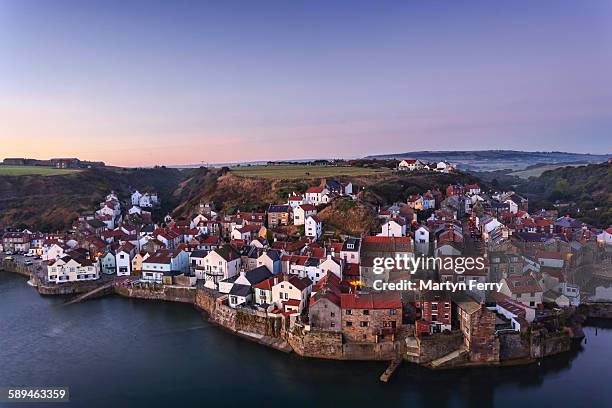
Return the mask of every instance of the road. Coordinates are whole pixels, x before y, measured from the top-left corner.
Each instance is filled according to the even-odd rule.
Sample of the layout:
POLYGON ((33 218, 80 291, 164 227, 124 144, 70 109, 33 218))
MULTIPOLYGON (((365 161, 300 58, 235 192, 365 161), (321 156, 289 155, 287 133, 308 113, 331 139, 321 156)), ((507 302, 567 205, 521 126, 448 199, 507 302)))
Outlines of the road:
POLYGON ((36 259, 33 257, 27 257, 24 255, 18 254, 14 254, 8 255, 3 252, 0 252, 0 262, 4 260, 7 256, 11 256, 16 264, 24 265, 28 262, 32 262, 31 266, 32 266, 34 272, 41 282, 47 283, 47 276, 46 263, 41 259, 36 259))

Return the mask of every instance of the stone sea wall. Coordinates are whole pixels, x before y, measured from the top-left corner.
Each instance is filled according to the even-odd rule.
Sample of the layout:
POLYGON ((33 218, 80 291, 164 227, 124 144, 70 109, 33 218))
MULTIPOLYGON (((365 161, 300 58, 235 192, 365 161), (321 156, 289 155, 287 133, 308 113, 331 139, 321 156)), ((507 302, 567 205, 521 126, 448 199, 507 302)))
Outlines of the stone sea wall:
POLYGON ((403 354, 406 360, 414 363, 425 364, 442 357, 460 348, 463 343, 463 337, 461 332, 457 331, 449 333, 438 333, 428 336, 410 338, 406 343, 408 348, 403 354))
POLYGON ((114 286, 114 290, 115 294, 125 297, 151 300, 168 301, 174 302, 194 304, 196 296, 196 289, 191 287, 165 286, 161 285, 155 288, 149 287, 136 287, 114 286))
POLYGON ((0 263, 0 271, 4 271, 19 274, 26 277, 30 277, 32 272, 32 268, 23 264, 19 264, 13 261, 2 260, 0 263))

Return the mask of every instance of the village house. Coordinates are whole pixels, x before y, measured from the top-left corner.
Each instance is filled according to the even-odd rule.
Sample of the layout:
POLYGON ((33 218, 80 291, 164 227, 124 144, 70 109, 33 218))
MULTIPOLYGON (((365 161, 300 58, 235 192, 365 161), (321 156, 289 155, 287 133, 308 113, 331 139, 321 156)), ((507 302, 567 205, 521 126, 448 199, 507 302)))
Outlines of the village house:
POLYGON ((123 245, 117 249, 115 256, 116 272, 118 276, 129 276, 132 271, 132 259, 136 253, 136 249, 134 245, 128 242, 123 245))
POLYGON ((290 224, 290 217, 291 207, 287 205, 270 205, 268 209, 268 227, 272 228, 280 226, 286 226, 290 224))
POLYGON ((8 232, 4 234, 2 241, 3 241, 3 248, 5 252, 15 252, 24 253, 29 251, 31 241, 28 233, 20 232, 8 232))
POLYGON ((205 250, 195 250, 190 253, 189 258, 189 263, 191 272, 197 279, 201 280, 205 280, 205 259, 209 251, 205 250))
POLYGON ((466 294, 462 292, 456 292, 451 295, 456 306, 456 314, 453 320, 459 322, 459 328, 463 335, 465 349, 469 352, 470 360, 476 362, 495 362, 499 361, 499 353, 500 347, 499 340, 496 335, 496 314, 477 302, 466 294))
POLYGON ((509 276, 502 279, 501 293, 530 307, 536 307, 543 303, 543 291, 536 279, 531 275, 519 275, 517 276, 509 276))
POLYGON ((415 304, 417 317, 416 330, 417 335, 437 333, 451 330, 452 312, 450 291, 436 291, 430 290, 418 293, 416 299, 415 304))
POLYGON ((423 201, 423 197, 420 195, 410 195, 407 200, 407 203, 409 207, 416 211, 420 211, 424 209, 423 201))
MULTIPOLYGON (((161 284, 164 276, 173 276, 171 257, 167 254, 157 253, 143 260, 142 273, 142 280, 144 281, 161 284)), ((178 275, 178 270, 174 272, 178 275)))
POLYGON ((232 231, 231 235, 231 239, 235 240, 239 240, 250 241, 259 235, 259 230, 263 227, 256 225, 247 225, 240 228, 236 228, 232 231))
POLYGON ((308 298, 312 289, 312 281, 306 277, 301 278, 295 275, 289 275, 285 274, 280 276, 277 283, 272 286, 272 302, 280 309, 285 312, 292 312, 301 313, 303 309, 308 303, 308 298))
POLYGON ((306 219, 305 224, 305 236, 313 238, 314 240, 318 240, 322 234, 322 222, 319 217, 315 215, 311 215, 306 219))
POLYGON ((423 164, 420 160, 414 159, 406 159, 401 161, 398 165, 398 170, 405 171, 417 171, 423 169, 423 164))
POLYGON ((141 274, 144 260, 145 260, 151 255, 145 251, 141 251, 137 253, 136 253, 132 259, 132 271, 141 275, 139 276, 143 276, 141 274))
POLYGON ((249 271, 241 272, 237 275, 219 283, 219 292, 228 294, 229 305, 232 307, 236 307, 240 305, 253 303, 254 286, 272 277, 272 274, 267 267, 261 266, 249 271), (222 284, 228 280, 229 285, 224 285, 222 284))
POLYGON ((232 245, 223 245, 223 246, 214 250, 210 251, 204 260, 204 270, 205 286, 212 289, 217 289, 220 281, 237 275, 240 269, 240 264, 241 260, 240 255, 232 245))
POLYGON ((340 252, 340 257, 345 263, 356 264, 360 264, 360 252, 361 238, 349 237, 343 242, 340 252))
POLYGON ((360 282, 367 288, 371 288, 373 284, 374 280, 381 280, 385 282, 397 282, 403 280, 410 280, 412 276, 410 272, 404 269, 390 268, 385 268, 380 274, 375 274, 373 269, 374 265, 374 259, 379 258, 410 258, 414 256, 412 240, 410 237, 395 237, 367 236, 362 238, 361 242, 360 267, 360 282))
POLYGON ((86 281, 99 279, 100 275, 99 264, 93 262, 89 259, 85 257, 83 252, 76 251, 72 251, 60 258, 49 261, 47 267, 47 277, 49 282, 56 283, 60 283, 86 281))
POLYGON ((265 266, 275 275, 279 274, 282 270, 281 259, 281 255, 279 251, 270 249, 271 250, 265 250, 257 259, 257 266, 265 266))
POLYGON ((325 186, 329 193, 334 193, 340 195, 352 195, 353 191, 353 186, 351 182, 346 183, 342 183, 336 180, 328 179, 325 182, 325 186))
POLYGON ((401 218, 392 218, 387 221, 381 226, 381 233, 377 234, 377 236, 392 237, 402 237, 406 236, 407 225, 405 220, 401 218))
POLYGON ((311 329, 315 329, 336 332, 342 331, 342 316, 340 298, 341 290, 340 285, 342 280, 332 273, 328 273, 314 288, 310 299, 309 310, 309 321, 311 329))
POLYGON ((306 190, 305 197, 305 201, 316 206, 328 203, 330 199, 330 192, 327 188, 323 187, 311 187, 306 190))
POLYGON ((303 204, 293 209, 293 225, 304 225, 306 220, 309 216, 313 216, 317 214, 317 208, 312 204, 303 204))
POLYGON ((288 197, 287 204, 288 205, 294 210, 303 204, 305 204, 305 200, 303 196, 294 193, 288 197))
POLYGON ((101 267, 101 271, 103 274, 110 275, 116 273, 116 259, 115 254, 113 250, 108 250, 104 255, 99 258, 99 260, 101 267))
POLYGON ((401 297, 399 293, 383 293, 361 294, 351 293, 349 294, 340 294, 341 322, 343 337, 346 342, 371 343, 376 343, 384 341, 394 341, 397 330, 401 327, 402 321, 402 308, 401 297))
POLYGON ((324 261, 322 261, 319 265, 320 276, 309 276, 313 282, 313 283, 317 284, 320 279, 321 278, 330 274, 334 275, 340 280, 342 280, 343 262, 341 259, 332 257, 332 255, 327 255, 324 261))

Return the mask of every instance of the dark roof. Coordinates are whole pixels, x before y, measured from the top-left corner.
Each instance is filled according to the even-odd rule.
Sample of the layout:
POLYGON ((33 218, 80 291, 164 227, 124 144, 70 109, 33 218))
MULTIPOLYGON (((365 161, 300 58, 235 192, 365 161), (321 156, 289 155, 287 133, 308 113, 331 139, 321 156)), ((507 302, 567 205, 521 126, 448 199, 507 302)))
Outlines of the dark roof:
POLYGON ((101 221, 96 219, 92 219, 87 221, 88 225, 89 225, 93 228, 97 229, 98 228, 102 228, 106 226, 106 224, 101 221))
POLYGON ((270 205, 269 208, 268 212, 280 212, 284 213, 285 212, 289 212, 289 206, 287 205, 270 205))
POLYGON ((245 297, 249 295, 251 291, 251 287, 247 285, 236 284, 235 283, 229 293, 231 295, 240 296, 245 297))
POLYGON ((274 261, 279 261, 280 259, 280 252, 277 250, 268 250, 266 253, 270 259, 271 259, 274 261))
POLYGON ((253 285, 263 281, 273 276, 269 269, 265 266, 260 266, 245 273, 246 279, 253 285))
POLYGON ((344 242, 342 247, 342 251, 359 251, 360 247, 361 240, 362 239, 358 238, 348 237, 344 242), (353 248, 349 249, 348 246, 349 244, 353 244, 353 248))
POLYGON ((206 257, 209 251, 205 250, 194 250, 193 252, 192 250, 190 257, 193 258, 202 258, 206 257))
POLYGON ((240 255, 234 247, 228 244, 226 244, 214 250, 216 252, 224 259, 229 262, 230 261, 240 258, 240 255))

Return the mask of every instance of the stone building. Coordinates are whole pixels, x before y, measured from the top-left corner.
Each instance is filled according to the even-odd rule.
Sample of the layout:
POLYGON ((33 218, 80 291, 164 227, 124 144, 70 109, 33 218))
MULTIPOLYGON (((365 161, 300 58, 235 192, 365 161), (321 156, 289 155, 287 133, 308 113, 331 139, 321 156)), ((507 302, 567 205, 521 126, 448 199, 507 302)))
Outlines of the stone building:
POLYGON ((458 292, 453 294, 453 301, 456 306, 456 314, 455 318, 463 335, 465 349, 469 352, 470 360, 476 362, 495 362, 499 361, 499 352, 500 348, 499 341, 495 333, 496 314, 490 311, 483 305, 477 302, 463 292, 458 292))
POLYGON ((391 341, 395 340, 395 335, 401 326, 402 320, 402 308, 401 297, 399 293, 386 293, 358 294, 340 294, 341 308, 341 314, 342 330, 344 341, 349 342, 376 343, 384 341, 391 341))
POLYGON ((309 313, 310 324, 311 328, 330 331, 340 332, 342 328, 341 323, 341 318, 340 297, 336 293, 326 290, 319 291, 311 296, 310 302, 309 313))

